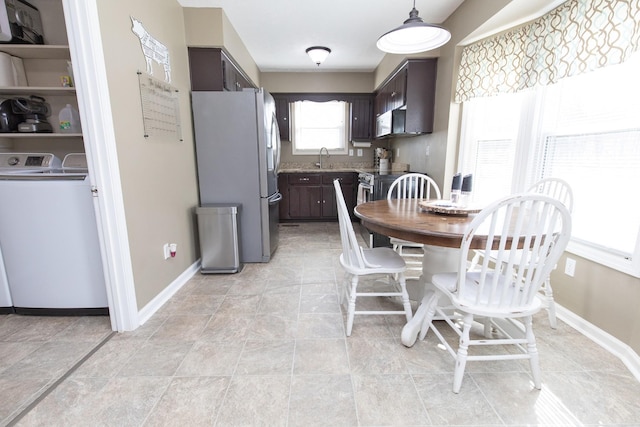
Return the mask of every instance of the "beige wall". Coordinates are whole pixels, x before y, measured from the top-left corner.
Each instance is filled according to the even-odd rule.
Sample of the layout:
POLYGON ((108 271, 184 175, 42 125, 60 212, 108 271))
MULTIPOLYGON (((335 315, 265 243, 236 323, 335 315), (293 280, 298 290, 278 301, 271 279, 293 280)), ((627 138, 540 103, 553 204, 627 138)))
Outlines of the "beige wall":
MULTIPOLYGON (((182 17, 182 9, 175 0, 112 0, 98 2, 98 8, 118 154, 138 308, 142 308, 198 259, 195 241, 195 227, 192 209, 198 204, 197 182, 189 96, 190 88, 185 33, 182 17), (138 38, 131 30, 131 17, 138 19, 152 36, 167 46, 170 52, 172 84, 178 90, 183 142, 164 137, 144 137, 141 103, 137 71, 145 71, 145 61, 138 38), (163 243, 178 243, 178 253, 175 259, 164 260, 162 254, 163 243)), ((162 80, 164 76, 162 67, 153 63, 154 77, 162 80)))
POLYGON ((349 72, 340 73, 336 72, 319 72, 280 73, 274 72, 261 73, 261 82, 263 87, 270 92, 326 92, 349 93, 369 93, 373 92, 373 73, 349 72))
POLYGON ((223 16, 225 15, 222 9, 218 8, 183 8, 185 28, 185 38, 188 46, 209 47, 220 47, 224 46, 223 16))
POLYGON ((555 300, 565 308, 629 345, 636 353, 640 355, 640 279, 639 279, 585 259, 570 253, 565 253, 559 262, 551 277, 555 300), (563 273, 567 257, 576 260, 576 269, 574 278, 563 273))

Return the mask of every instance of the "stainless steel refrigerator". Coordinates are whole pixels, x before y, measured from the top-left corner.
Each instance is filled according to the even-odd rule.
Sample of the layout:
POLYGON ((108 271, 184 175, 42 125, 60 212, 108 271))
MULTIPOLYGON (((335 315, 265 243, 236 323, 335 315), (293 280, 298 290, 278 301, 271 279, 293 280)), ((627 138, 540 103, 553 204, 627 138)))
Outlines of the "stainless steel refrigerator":
POLYGON ((193 91, 192 101, 200 199, 201 207, 209 204, 240 203, 238 229, 240 245, 241 262, 268 262, 278 245, 279 202, 282 198, 277 186, 277 177, 280 158, 280 138, 275 112, 275 104, 272 96, 261 88, 235 92, 215 92, 193 91))

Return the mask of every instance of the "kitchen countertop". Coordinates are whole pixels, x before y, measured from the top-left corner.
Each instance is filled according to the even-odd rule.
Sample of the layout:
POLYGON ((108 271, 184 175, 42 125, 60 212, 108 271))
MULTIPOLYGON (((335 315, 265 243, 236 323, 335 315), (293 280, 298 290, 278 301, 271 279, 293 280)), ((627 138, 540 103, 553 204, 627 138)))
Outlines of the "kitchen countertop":
MULTIPOLYGON (((322 173, 353 172, 359 172, 365 170, 362 168, 349 167, 337 168, 324 168, 320 169, 316 167, 317 168, 312 168, 282 168, 278 171, 281 173, 322 173)), ((374 171, 373 167, 366 170, 374 171)))
MULTIPOLYGON (((279 172, 282 173, 328 173, 335 172, 333 173, 344 172, 359 172, 378 173, 379 169, 370 164, 359 163, 349 164, 329 164, 329 166, 321 169, 314 165, 308 164, 286 163, 281 165, 279 172)), ((391 169, 390 173, 398 173, 403 171, 391 169)))
POLYGON ((364 170, 369 170, 373 171, 374 169, 372 164, 364 162, 342 163, 330 163, 321 169, 317 165, 310 163, 301 163, 288 162, 282 163, 279 172, 284 173, 319 173, 342 172, 356 172, 364 170))
MULTIPOLYGON (((361 168, 355 167, 327 168, 320 169, 316 167, 314 168, 308 167, 310 168, 283 168, 279 169, 279 173, 329 173, 352 172, 356 173, 365 172, 372 173, 376 174, 380 172, 378 168, 368 167, 361 168)), ((395 174, 399 173, 408 172, 408 171, 392 170, 387 172, 387 174, 395 174)))

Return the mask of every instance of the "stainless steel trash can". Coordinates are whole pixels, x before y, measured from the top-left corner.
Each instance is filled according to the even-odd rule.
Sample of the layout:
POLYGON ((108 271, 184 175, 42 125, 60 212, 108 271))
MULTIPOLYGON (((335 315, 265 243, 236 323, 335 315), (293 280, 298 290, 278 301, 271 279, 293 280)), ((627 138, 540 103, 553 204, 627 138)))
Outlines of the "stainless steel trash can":
POLYGON ((242 270, 240 259, 238 216, 242 204, 206 204, 196 208, 197 220, 200 244, 201 260, 201 273, 236 273, 242 270))

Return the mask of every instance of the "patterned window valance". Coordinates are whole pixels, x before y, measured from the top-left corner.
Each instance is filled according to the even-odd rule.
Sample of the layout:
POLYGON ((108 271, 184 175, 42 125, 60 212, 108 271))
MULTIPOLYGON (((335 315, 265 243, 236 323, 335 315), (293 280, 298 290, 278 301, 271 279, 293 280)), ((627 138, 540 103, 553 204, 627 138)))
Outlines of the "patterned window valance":
POLYGON ((462 102, 475 97, 493 96, 502 93, 512 93, 536 86, 556 83, 561 79, 625 61, 631 54, 639 49, 640 39, 640 0, 570 0, 531 23, 500 35, 464 47, 462 54, 454 102, 462 102))

